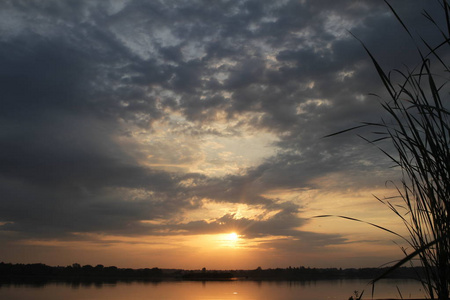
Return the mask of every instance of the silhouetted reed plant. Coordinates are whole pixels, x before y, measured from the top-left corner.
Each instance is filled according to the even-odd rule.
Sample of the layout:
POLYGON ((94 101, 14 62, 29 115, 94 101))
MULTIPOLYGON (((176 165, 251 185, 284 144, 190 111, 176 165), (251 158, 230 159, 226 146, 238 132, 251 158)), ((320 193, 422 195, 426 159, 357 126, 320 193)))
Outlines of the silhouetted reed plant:
MULTIPOLYGON (((431 22, 442 37, 441 43, 433 46, 421 37, 415 38, 393 8, 387 3, 398 20, 415 44, 420 61, 415 68, 404 71, 394 70, 386 74, 370 51, 362 44, 369 55, 388 94, 388 99, 381 100, 381 104, 388 116, 377 123, 365 123, 349 130, 364 127, 374 128, 375 138, 363 138, 373 144, 383 140, 391 142, 395 150, 380 149, 402 171, 402 180, 396 186, 399 196, 379 200, 390 208, 403 222, 409 234, 405 239, 412 248, 410 254, 404 249, 405 257, 393 266, 389 272, 407 263, 411 263, 418 258, 424 269, 422 283, 429 297, 440 300, 449 299, 450 268, 450 128, 448 102, 449 93, 444 91, 449 80, 449 66, 446 61, 449 57, 450 35, 449 3, 445 0, 439 0, 442 10, 442 20, 437 20, 424 10, 423 15, 431 22), (402 204, 398 205, 394 198, 400 198, 402 204)), ((386 276, 387 272, 374 281, 386 276)), ((392 233, 389 229, 381 228, 392 233)))

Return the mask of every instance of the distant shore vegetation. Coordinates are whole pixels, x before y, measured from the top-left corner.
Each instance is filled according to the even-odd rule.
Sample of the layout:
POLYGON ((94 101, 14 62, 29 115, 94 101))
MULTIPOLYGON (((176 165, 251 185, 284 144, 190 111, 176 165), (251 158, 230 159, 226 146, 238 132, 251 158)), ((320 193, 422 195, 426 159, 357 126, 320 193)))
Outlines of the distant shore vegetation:
MULTIPOLYGON (((155 267, 138 269, 126 268, 119 268, 115 266, 91 265, 81 265, 77 263, 67 266, 50 266, 41 263, 27 264, 15 264, 1 262, 0 267, 0 284, 17 283, 40 283, 44 284, 53 281, 78 282, 100 282, 135 281, 150 281, 155 282, 169 280, 195 280, 202 281, 225 280, 282 280, 297 281, 339 279, 369 279, 385 272, 387 268, 314 268, 301 266, 297 267, 263 269, 259 267, 252 270, 206 270, 206 268, 199 270, 165 269, 155 267)), ((390 278, 416 279, 423 271, 421 267, 403 267, 390 274, 390 278)))

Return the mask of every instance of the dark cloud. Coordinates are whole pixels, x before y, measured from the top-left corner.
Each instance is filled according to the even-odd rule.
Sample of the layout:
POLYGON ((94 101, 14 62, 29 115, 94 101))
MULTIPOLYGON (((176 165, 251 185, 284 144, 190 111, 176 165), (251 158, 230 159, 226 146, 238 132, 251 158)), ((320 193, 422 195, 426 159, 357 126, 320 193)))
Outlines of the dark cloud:
POLYGON ((262 244, 268 245, 272 248, 280 248, 282 245, 277 245, 279 241, 285 240, 291 247, 290 251, 294 251, 301 243, 304 251, 307 244, 310 247, 321 247, 338 244, 342 244, 348 242, 344 238, 338 235, 317 233, 301 231, 298 228, 306 223, 306 220, 298 217, 299 209, 295 204, 285 203, 281 205, 274 205, 270 208, 277 212, 272 216, 268 217, 264 213, 255 219, 251 219, 243 217, 239 218, 234 214, 226 214, 219 218, 209 221, 202 220, 170 225, 148 225, 154 232, 160 232, 164 235, 178 235, 183 234, 188 235, 207 234, 211 234, 236 232, 241 238, 249 239, 253 239, 257 238, 262 239, 262 244), (267 238, 271 239, 275 238, 276 240, 267 241, 267 238))
MULTIPOLYGON (((1 108, 0 113, 0 230, 14 233, 21 237, 74 238, 73 233, 82 232, 133 234, 159 234, 161 228, 142 224, 142 220, 165 219, 167 230, 192 234, 223 232, 232 228, 241 228, 246 237, 286 236, 319 246, 346 242, 344 237, 303 232, 297 229, 308 222, 301 215, 301 204, 270 197, 267 192, 278 189, 317 188, 314 180, 333 173, 347 172, 349 186, 369 186, 380 179, 376 177, 386 165, 374 152, 347 135, 326 139, 321 137, 364 121, 379 120, 378 102, 367 93, 383 94, 382 86, 362 46, 346 31, 349 30, 369 47, 384 66, 396 67, 413 62, 417 54, 405 33, 385 5, 371 1, 197 1, 125 1, 6 1, 1 4, 0 71, 1 108), (223 137, 244 136, 244 130, 277 135, 276 154, 238 174, 212 177, 202 174, 164 171, 142 163, 142 157, 168 156, 177 164, 189 164, 197 159, 192 152, 183 156, 154 145, 145 152, 130 140, 145 134, 148 140, 153 140, 157 121, 164 122, 172 132, 194 138, 205 136, 223 137), (179 216, 202 206, 202 199, 220 203, 242 203, 276 212, 272 217, 259 219, 240 218, 228 213, 210 222, 202 220, 185 223, 173 221, 179 216), (218 121, 227 122, 225 130, 213 126, 218 121)), ((422 1, 392 2, 406 22, 420 29, 416 32, 433 42, 437 37, 418 15, 422 6, 434 13, 437 5, 422 1)))

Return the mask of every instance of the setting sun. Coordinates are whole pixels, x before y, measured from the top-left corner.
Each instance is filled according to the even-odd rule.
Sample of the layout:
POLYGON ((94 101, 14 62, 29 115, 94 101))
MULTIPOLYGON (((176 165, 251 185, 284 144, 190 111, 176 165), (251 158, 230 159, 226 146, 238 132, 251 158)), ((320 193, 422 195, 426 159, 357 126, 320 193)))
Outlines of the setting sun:
POLYGON ((230 241, 235 242, 239 239, 239 235, 237 233, 233 232, 227 235, 227 239, 230 241))
POLYGON ((231 232, 233 233, 221 234, 220 236, 218 241, 219 241, 221 247, 230 247, 235 248, 238 246, 239 242, 239 235, 235 232, 231 232))

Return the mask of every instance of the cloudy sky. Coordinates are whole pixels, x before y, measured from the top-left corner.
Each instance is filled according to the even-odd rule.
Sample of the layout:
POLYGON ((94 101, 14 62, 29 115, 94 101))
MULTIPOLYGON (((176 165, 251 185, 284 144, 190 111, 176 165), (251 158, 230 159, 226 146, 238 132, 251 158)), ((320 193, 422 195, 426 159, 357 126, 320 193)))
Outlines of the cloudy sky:
MULTIPOLYGON (((285 0, 281 1, 239 0, 196 1, 192 0, 30 1, 11 0, 0 2, 0 260, 18 263, 43 262, 51 265, 98 264, 128 267, 199 268, 241 268, 302 266, 329 267, 377 266, 403 255, 393 236, 362 224, 334 218, 311 218, 323 214, 339 214, 359 218, 401 231, 399 220, 374 198, 396 194, 385 181, 399 179, 398 173, 381 153, 351 132, 330 138, 323 136, 368 121, 379 121, 382 115, 378 98, 368 94, 385 95, 372 63, 361 45, 349 32, 363 41, 387 70, 415 64, 417 52, 384 1, 359 1, 285 0)), ((398 1, 391 2, 414 34, 434 41, 436 32, 420 12, 424 9, 441 18, 438 1, 398 1)))

